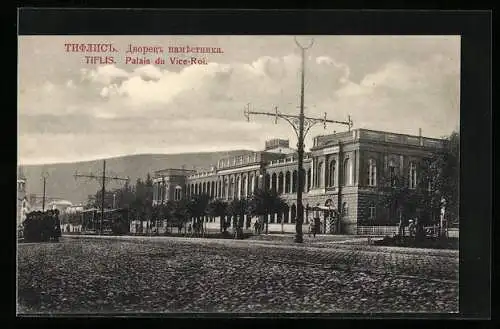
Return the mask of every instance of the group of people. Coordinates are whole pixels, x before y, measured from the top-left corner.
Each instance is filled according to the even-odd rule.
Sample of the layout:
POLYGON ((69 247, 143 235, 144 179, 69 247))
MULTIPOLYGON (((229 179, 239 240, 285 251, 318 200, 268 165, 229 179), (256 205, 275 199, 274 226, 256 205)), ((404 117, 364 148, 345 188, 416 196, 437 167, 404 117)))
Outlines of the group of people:
POLYGON ((318 203, 314 209, 313 214, 313 219, 309 221, 309 237, 312 233, 313 237, 315 237, 317 233, 320 233, 321 225, 321 218, 322 212, 319 207, 321 205, 318 203))
MULTIPOLYGON (((408 233, 410 238, 414 238, 418 236, 431 235, 446 235, 447 231, 446 223, 445 222, 439 225, 425 229, 419 222, 419 217, 414 217, 416 218, 408 220, 408 233)), ((406 236, 406 226, 402 218, 398 225, 398 232, 399 236, 406 236)))
POLYGON ((193 235, 199 235, 203 233, 204 233, 203 223, 194 221, 196 222, 192 223, 189 223, 187 228, 188 234, 193 235))

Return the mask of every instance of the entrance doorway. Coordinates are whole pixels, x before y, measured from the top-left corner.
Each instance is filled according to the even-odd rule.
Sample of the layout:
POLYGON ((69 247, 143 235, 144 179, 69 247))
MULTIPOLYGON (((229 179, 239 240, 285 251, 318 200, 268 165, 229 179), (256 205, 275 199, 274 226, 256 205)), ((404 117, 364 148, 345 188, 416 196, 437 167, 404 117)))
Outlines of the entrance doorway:
POLYGON ((327 234, 334 234, 338 233, 337 224, 337 217, 336 213, 337 213, 334 208, 334 204, 332 200, 328 199, 325 203, 324 217, 323 224, 323 232, 327 234))

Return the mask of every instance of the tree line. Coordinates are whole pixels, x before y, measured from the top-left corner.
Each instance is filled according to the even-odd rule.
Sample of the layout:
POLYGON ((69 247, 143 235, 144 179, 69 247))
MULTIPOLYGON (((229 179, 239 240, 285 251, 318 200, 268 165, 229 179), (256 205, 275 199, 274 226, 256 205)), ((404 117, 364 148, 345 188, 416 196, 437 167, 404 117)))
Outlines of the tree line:
MULTIPOLYGON (((148 228, 158 227, 160 221, 167 220, 167 225, 177 227, 192 223, 193 226, 202 227, 205 218, 220 217, 220 231, 225 233, 229 227, 233 227, 238 237, 243 236, 244 215, 257 216, 261 218, 262 223, 266 223, 267 216, 282 212, 287 206, 285 201, 276 192, 269 190, 257 189, 250 199, 234 199, 228 202, 218 199, 213 199, 207 194, 200 194, 192 196, 188 199, 183 199, 176 201, 169 200, 157 205, 153 205, 153 183, 149 173, 145 180, 138 178, 134 186, 127 183, 121 188, 113 190, 115 207, 127 210, 129 222, 134 220, 147 223, 148 228)), ((102 192, 98 191, 95 196, 88 204, 87 208, 100 207, 102 192)), ((70 222, 74 223, 78 221, 78 216, 73 216, 70 222)), ((110 207, 109 196, 105 202, 105 207, 110 207)))

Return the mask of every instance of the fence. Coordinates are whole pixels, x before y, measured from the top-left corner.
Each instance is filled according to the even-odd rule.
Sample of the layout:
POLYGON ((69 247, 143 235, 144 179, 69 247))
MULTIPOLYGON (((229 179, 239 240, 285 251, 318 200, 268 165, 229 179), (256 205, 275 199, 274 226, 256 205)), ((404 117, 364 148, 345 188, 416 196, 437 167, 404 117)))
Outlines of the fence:
MULTIPOLYGON (((357 226, 357 235, 386 235, 391 236, 394 234, 398 234, 398 226, 357 226)), ((437 235, 439 230, 439 226, 428 226, 423 229, 431 235, 437 235)), ((459 238, 459 229, 453 228, 448 228, 448 237, 454 237, 459 238)), ((409 236, 409 231, 408 227, 405 227, 405 234, 409 236)))
POLYGON ((387 235, 391 236, 398 233, 398 227, 396 226, 358 226, 357 229, 357 234, 360 235, 387 235))

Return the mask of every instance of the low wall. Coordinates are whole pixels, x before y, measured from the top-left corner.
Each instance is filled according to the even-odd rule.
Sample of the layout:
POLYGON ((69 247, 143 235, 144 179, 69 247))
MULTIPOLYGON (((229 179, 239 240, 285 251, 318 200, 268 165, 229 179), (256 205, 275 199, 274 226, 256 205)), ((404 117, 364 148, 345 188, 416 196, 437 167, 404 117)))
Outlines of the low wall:
MULTIPOLYGON (((268 230, 269 233, 295 233, 296 231, 296 225, 294 224, 283 224, 283 226, 280 224, 267 224, 269 225, 268 230)), ((309 229, 309 225, 303 225, 302 227, 303 233, 308 233, 309 229)), ((263 231, 265 232, 265 225, 263 231)))

